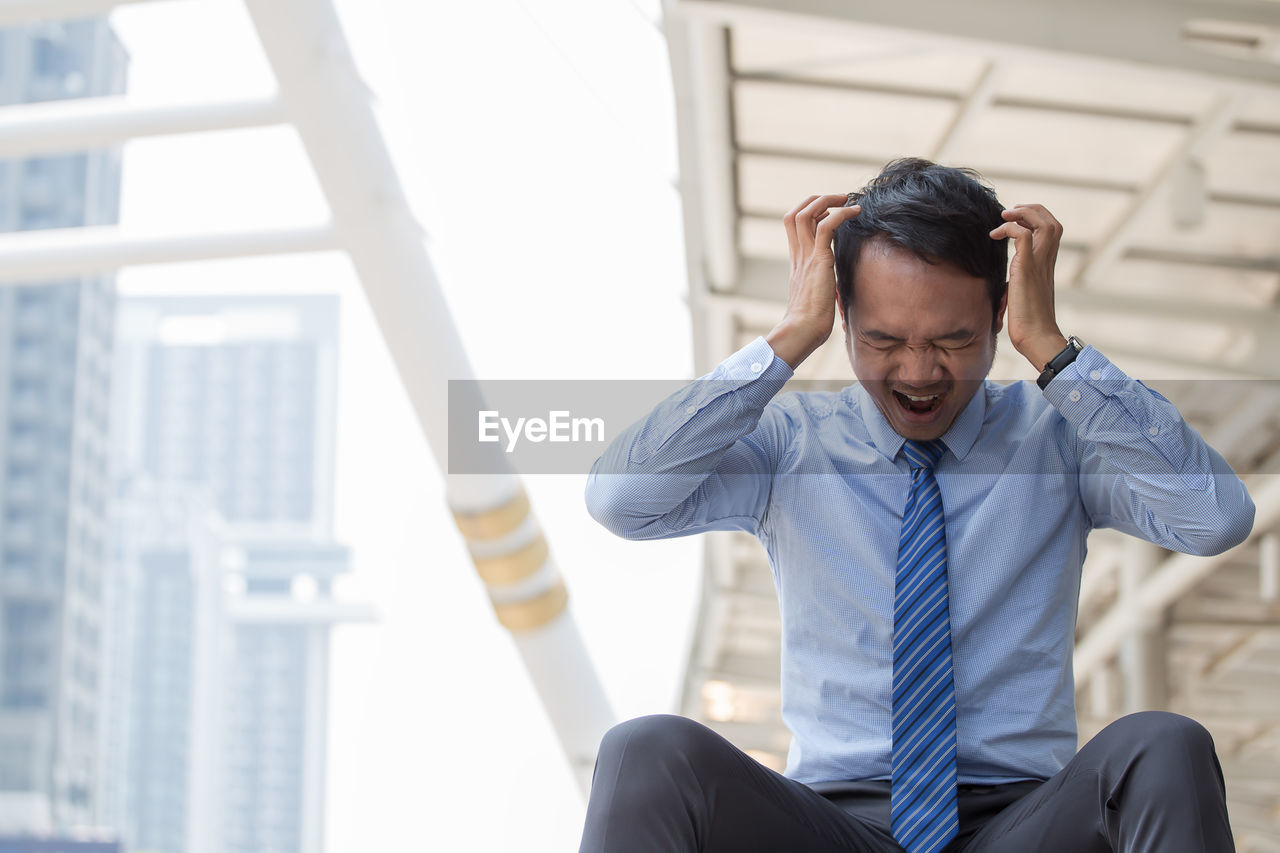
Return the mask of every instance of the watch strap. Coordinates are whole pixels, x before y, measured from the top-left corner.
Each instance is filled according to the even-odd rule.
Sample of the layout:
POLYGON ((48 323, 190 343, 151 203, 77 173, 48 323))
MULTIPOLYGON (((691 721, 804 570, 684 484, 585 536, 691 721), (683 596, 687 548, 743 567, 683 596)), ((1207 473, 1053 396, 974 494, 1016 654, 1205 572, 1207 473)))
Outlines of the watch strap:
POLYGON ((1084 347, 1083 342, 1073 335, 1069 337, 1067 346, 1052 359, 1047 364, 1037 379, 1037 384, 1040 389, 1044 390, 1052 379, 1069 365, 1075 361, 1078 354, 1084 347))

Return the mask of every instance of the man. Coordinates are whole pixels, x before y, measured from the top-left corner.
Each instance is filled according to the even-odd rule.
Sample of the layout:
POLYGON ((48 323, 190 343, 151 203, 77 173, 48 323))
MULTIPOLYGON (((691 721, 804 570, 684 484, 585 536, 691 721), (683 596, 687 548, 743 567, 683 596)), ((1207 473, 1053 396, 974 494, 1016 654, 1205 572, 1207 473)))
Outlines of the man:
POLYGON ((1222 775, 1207 731, 1184 717, 1157 711, 1129 716, 1107 728, 1077 754, 1071 665, 1080 573, 1089 529, 1110 526, 1179 552, 1213 555, 1244 541, 1253 526, 1253 503, 1227 463, 1189 428, 1169 402, 1057 327, 1052 277, 1062 227, 1041 205, 1002 206, 973 173, 912 159, 895 161, 858 194, 810 197, 785 216, 792 269, 786 311, 777 326, 661 405, 614 441, 593 469, 586 495, 592 517, 629 539, 662 538, 715 529, 748 529, 767 549, 782 610, 782 713, 794 736, 784 776, 766 769, 699 723, 663 714, 622 723, 607 734, 599 753, 581 849, 585 851, 1084 851, 1231 851, 1222 775), (837 393, 777 394, 799 365, 829 337, 837 310, 857 384, 837 393), (1002 385, 985 381, 1006 316, 1011 344, 1041 373, 1039 381, 1002 385), (1005 274, 1008 239, 1016 250, 1005 274))

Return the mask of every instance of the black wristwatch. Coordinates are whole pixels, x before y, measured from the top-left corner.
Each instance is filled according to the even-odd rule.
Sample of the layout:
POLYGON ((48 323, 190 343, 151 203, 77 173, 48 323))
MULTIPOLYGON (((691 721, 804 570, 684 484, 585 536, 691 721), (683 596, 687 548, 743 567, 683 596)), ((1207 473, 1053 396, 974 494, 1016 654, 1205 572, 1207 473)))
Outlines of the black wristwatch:
POLYGON ((1067 346, 1047 363, 1037 380, 1037 384, 1043 391, 1055 376, 1076 360, 1078 354, 1086 345, 1075 335, 1069 337, 1067 346))

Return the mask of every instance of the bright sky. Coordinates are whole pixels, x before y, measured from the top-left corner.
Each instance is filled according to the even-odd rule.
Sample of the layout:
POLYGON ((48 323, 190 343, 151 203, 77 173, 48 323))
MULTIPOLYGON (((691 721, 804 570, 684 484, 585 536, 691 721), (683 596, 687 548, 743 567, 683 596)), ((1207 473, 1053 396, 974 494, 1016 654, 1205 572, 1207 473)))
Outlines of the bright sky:
MULTIPOLYGON (((479 378, 665 378, 690 376, 691 360, 669 71, 656 0, 495 0, 483 3, 421 3, 414 0, 339 0, 338 7, 430 249, 472 363, 479 378)), ((443 502, 443 479, 425 444, 350 265, 341 254, 134 269, 119 277, 124 293, 335 291, 343 294, 336 535, 354 550, 355 571, 339 595, 378 606, 381 623, 338 629, 333 652, 327 831, 329 853, 377 850, 562 851, 577 849, 584 805, 509 635, 499 627, 443 502)), ((575 616, 619 718, 675 709, 698 587, 698 539, 629 544, 598 528, 584 512, 581 476, 531 478, 526 484, 571 592, 575 616)), ((314 223, 327 218, 323 199, 293 131, 274 129, 133 142, 126 149, 121 227, 142 233, 314 223)), ((131 93, 145 102, 191 103, 268 94, 274 84, 240 1, 184 0, 120 8, 112 18, 132 56, 131 93)))

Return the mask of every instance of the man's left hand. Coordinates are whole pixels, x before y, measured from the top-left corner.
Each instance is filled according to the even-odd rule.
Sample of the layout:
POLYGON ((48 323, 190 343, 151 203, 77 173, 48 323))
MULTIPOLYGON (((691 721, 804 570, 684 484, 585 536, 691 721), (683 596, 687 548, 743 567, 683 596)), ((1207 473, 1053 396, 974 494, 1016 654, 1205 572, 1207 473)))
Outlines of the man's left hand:
POLYGON ((1062 226, 1046 208, 1038 204, 1013 206, 1001 212, 1006 222, 989 233, 993 239, 1012 238, 1015 252, 1009 269, 1007 321, 1010 339, 1014 347, 1039 371, 1068 344, 1056 323, 1054 306, 1054 268, 1063 230, 1062 226))

